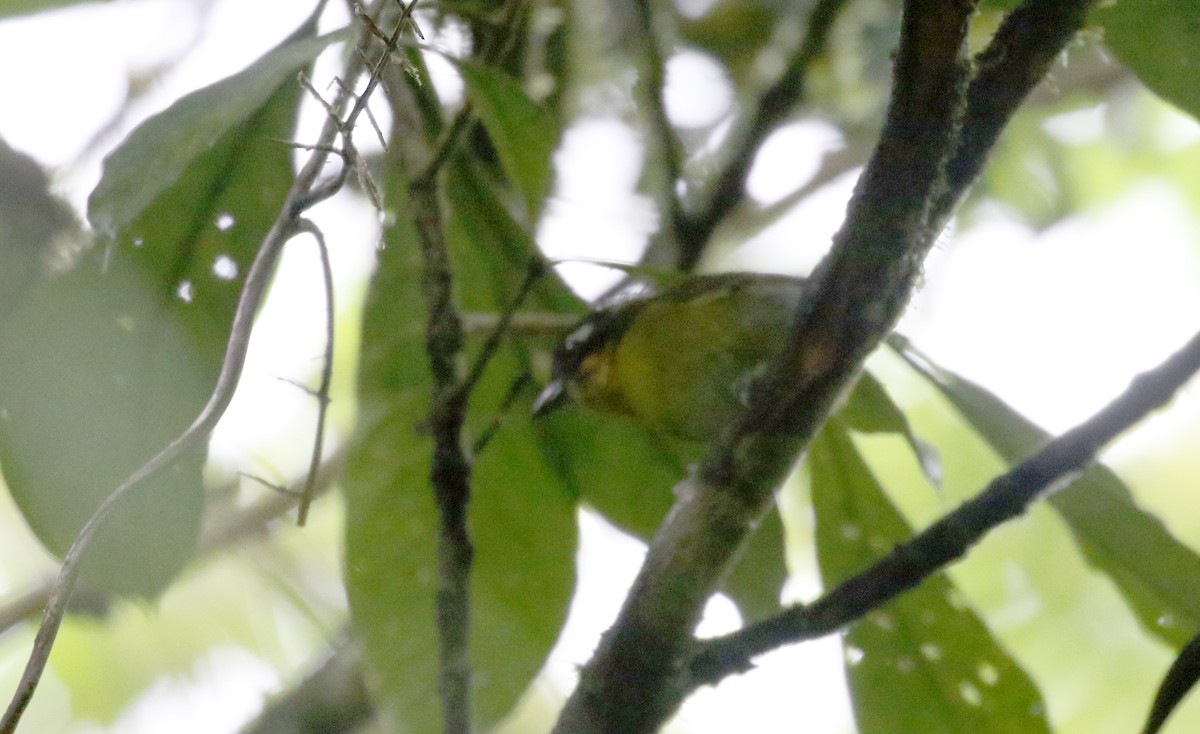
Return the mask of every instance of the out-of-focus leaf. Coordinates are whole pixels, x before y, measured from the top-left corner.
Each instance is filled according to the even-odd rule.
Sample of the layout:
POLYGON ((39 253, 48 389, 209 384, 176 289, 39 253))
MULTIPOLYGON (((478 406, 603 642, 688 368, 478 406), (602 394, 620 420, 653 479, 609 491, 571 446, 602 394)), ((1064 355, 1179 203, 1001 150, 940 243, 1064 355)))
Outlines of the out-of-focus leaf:
POLYGON ((17 302, 22 292, 44 276, 54 255, 79 228, 69 206, 50 192, 49 179, 36 161, 14 149, 0 138, 0 222, 0 320, 10 307, 17 302))
POLYGON ((551 155, 558 141, 558 129, 553 119, 528 98, 517 81, 494 68, 470 62, 463 62, 459 66, 468 98, 493 142, 505 173, 524 197, 529 221, 535 221, 548 188, 551 170, 551 155))
POLYGON ((932 446, 918 438, 913 432, 907 418, 891 398, 882 384, 868 372, 864 371, 852 390, 844 406, 839 413, 839 418, 854 430, 865 433, 898 433, 907 441, 925 476, 934 487, 940 488, 942 477, 940 457, 932 446))
MULTIPOLYGON (((1110 578, 1145 628, 1174 647, 1182 646, 1200 626, 1200 556, 1174 538, 1159 519, 1137 507, 1127 487, 1112 471, 1097 463, 1068 486, 1051 495, 1048 501, 1064 520, 1090 564, 1110 578)), ((1024 460, 1050 440, 1050 436, 983 388, 933 364, 905 342, 892 342, 906 362, 938 389, 1001 457, 1012 464, 1024 460)))
MULTIPOLYGON (((127 263, 116 263, 102 276, 83 270, 30 288, 0 327, 0 461, 6 485, 29 526, 48 549, 61 556, 100 502, 131 472, 184 429, 201 406, 211 385, 210 371, 195 358, 195 350, 174 312, 163 308, 158 295, 127 263)), ((140 485, 96 537, 82 569, 85 581, 108 592, 152 595, 168 583, 191 555, 201 516, 203 493, 200 477, 204 451, 196 449, 168 470, 140 485)))
POLYGON ((1151 90, 1195 118, 1200 120, 1200 86, 1195 83, 1196 70, 1200 68, 1200 0, 1124 0, 1120 2, 1098 3, 1089 18, 1089 22, 1104 28, 1104 45, 1151 90))
MULTIPOLYGON (((906 732, 1049 732, 1043 701, 1032 682, 964 601, 947 577, 941 572, 855 624, 845 636, 846 665, 859 731, 863 734, 906 732)), ((858 453, 843 424, 834 417, 812 443, 809 454, 819 562, 827 589, 870 566, 912 534, 858 453)))
POLYGON ((1196 636, 1184 646, 1165 676, 1157 692, 1145 725, 1142 734, 1157 734, 1170 715, 1200 678, 1200 636, 1196 636))
POLYGON ((12 17, 42 12, 79 4, 100 2, 102 0, 3 0, 0 4, 0 18, 12 17))
POLYGON ((238 147, 264 142, 283 147, 283 142, 263 140, 262 135, 248 135, 243 126, 260 116, 269 99, 285 86, 294 94, 296 74, 331 43, 346 36, 342 32, 314 38, 305 33, 282 44, 237 74, 186 96, 133 131, 121 146, 105 159, 102 179, 89 199, 89 220, 100 235, 114 237, 142 217, 148 208, 177 184, 184 175, 194 176, 197 161, 212 158, 214 173, 238 147), (229 132, 240 131, 233 143, 234 150, 220 150, 230 145, 229 132), (214 151, 224 152, 225 156, 213 155, 214 151))
MULTIPOLYGON (((92 220, 106 234, 69 275, 32 287, 3 322, 0 355, 0 461, 13 498, 40 540, 56 553, 63 554, 87 517, 121 480, 180 433, 198 413, 214 383, 245 269, 281 206, 292 177, 289 148, 276 141, 290 137, 299 91, 292 76, 331 39, 311 39, 313 25, 307 24, 289 40, 238 75, 187 96, 137 128, 105 163, 104 177, 91 198, 92 220)), ((202 513, 201 449, 140 488, 97 538, 85 571, 92 583, 112 592, 153 594, 189 559, 202 513)))
MULTIPOLYGON (((421 296, 421 261, 403 173, 393 168, 387 188, 388 208, 396 214, 396 224, 389 229, 364 316, 362 364, 360 370, 360 424, 349 465, 347 485, 347 583, 356 630, 365 641, 366 658, 378 684, 382 704, 410 732, 440 731, 437 701, 438 645, 434 627, 436 516, 429 481, 432 444, 418 427, 428 414, 430 386, 423 336, 426 309, 421 296)), ((486 727, 507 712, 541 667, 562 626, 574 584, 575 503, 549 467, 527 423, 528 398, 478 455, 472 477, 470 528, 476 551, 471 590, 473 696, 478 722, 486 727)), ((491 277, 507 278, 504 249, 534 251, 526 242, 498 242, 502 227, 478 241, 472 237, 495 210, 455 162, 447 191, 452 210, 448 232, 465 307, 495 309, 496 302, 512 294, 497 294, 491 277)), ((471 425, 485 430, 525 360, 519 347, 500 352, 473 396, 471 425)))

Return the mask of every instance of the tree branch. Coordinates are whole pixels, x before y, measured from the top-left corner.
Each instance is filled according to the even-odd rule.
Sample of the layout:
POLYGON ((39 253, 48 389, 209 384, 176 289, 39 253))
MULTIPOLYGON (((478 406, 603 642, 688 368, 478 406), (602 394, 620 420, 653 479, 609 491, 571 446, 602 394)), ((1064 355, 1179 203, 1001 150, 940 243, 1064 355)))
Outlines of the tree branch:
POLYGON ((956 144, 966 85, 966 69, 962 56, 973 3, 967 1, 907 0, 896 66, 893 96, 882 137, 862 178, 832 252, 815 276, 814 295, 799 314, 782 360, 752 393, 748 412, 732 434, 719 441, 698 471, 675 489, 680 498, 652 543, 643 566, 614 627, 606 633, 555 727, 557 733, 619 732, 632 734, 653 731, 672 714, 689 690, 677 674, 695 644, 692 634, 704 603, 717 588, 732 559, 770 503, 775 488, 867 354, 889 330, 907 301, 920 263, 936 234, 928 225, 929 204, 943 188, 943 166, 956 144))
POLYGON ((1137 377, 1123 393, 1089 419, 1044 446, 1040 451, 1013 469, 993 480, 981 493, 892 551, 890 555, 809 605, 794 607, 772 618, 720 638, 702 642, 690 666, 693 687, 715 682, 727 675, 749 669, 753 657, 783 645, 821 637, 843 627, 903 593, 962 556, 989 531, 1026 511, 1032 503, 1066 484, 1091 463, 1103 446, 1170 400, 1180 387, 1200 371, 1200 333, 1156 368, 1137 377))
POLYGON ((960 144, 946 167, 947 187, 931 209, 931 221, 939 230, 983 168, 990 150, 1021 103, 1044 77, 1051 65, 1082 26, 1088 12, 1097 0, 1029 0, 1007 16, 985 50, 975 58, 976 71, 967 92, 967 105, 960 144))

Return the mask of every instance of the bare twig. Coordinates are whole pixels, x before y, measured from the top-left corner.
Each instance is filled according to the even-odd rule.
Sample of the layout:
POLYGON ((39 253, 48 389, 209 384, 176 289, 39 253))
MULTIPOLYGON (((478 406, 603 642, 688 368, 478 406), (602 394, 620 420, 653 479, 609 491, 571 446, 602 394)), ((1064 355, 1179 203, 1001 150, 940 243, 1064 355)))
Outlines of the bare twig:
MULTIPOLYGON (((1200 372, 1200 333, 1156 368, 1137 377, 1123 393, 1089 419, 1049 443, 1029 459, 990 482, 980 494, 891 552, 888 556, 809 605, 794 607, 772 618, 723 637, 702 642, 690 666, 692 687, 714 682, 729 674, 749 669, 752 657, 785 644, 814 639, 841 628, 913 587, 962 556, 989 531, 1026 511, 1030 504, 1065 484, 1094 461, 1101 447, 1172 399, 1181 386, 1200 372)), ((915 355, 905 352, 906 358, 917 359, 915 355)))
POLYGON ((692 270, 697 263, 714 229, 742 200, 745 194, 745 182, 756 152, 763 141, 803 99, 806 93, 805 80, 809 68, 823 54, 834 22, 848 0, 819 0, 810 14, 805 38, 779 78, 763 95, 748 121, 735 133, 728 162, 700 207, 684 224, 680 241, 679 265, 682 270, 692 270))
MULTIPOLYGON (((186 430, 116 487, 83 526, 64 558, 58 578, 51 593, 27 664, 0 725, 0 734, 13 734, 36 689, 48 659, 78 577, 80 564, 96 532, 131 489, 171 464, 185 451, 207 438, 224 413, 238 384, 255 316, 264 296, 280 252, 288 240, 297 233, 297 221, 302 212, 338 191, 345 172, 333 183, 319 184, 318 178, 336 138, 341 135, 346 144, 354 122, 365 106, 370 93, 378 83, 378 74, 388 60, 386 53, 372 72, 366 91, 358 97, 344 121, 327 120, 309 159, 298 174, 275 221, 265 236, 247 273, 234 314, 226 350, 216 384, 207 403, 186 430)), ((340 94, 335 108, 347 104, 351 95, 340 94)), ((357 57, 351 56, 352 76, 358 75, 357 57)), ((398 23, 395 35, 399 35, 403 23, 398 23)), ((410 4, 401 19, 406 18, 411 10, 410 4)))
MULTIPOLYGON (((197 543, 196 557, 203 558, 266 532, 270 524, 295 507, 302 490, 302 484, 298 482, 281 493, 274 493, 233 515, 204 528, 197 543)), ((45 607, 54 589, 56 579, 51 578, 0 607, 0 634, 34 615, 45 607)), ((333 478, 339 474, 344 458, 340 450, 323 463, 315 483, 314 496, 322 496, 333 487, 333 478)), ((76 590, 71 599, 68 611, 73 611, 79 607, 81 593, 85 599, 82 605, 86 608, 99 607, 108 597, 87 599, 89 589, 85 587, 76 590)))
POLYGON ((682 180, 683 156, 682 146, 667 116, 665 105, 665 74, 664 61, 656 31, 654 3, 647 0, 624 0, 613 3, 613 13, 620 28, 619 36, 626 45, 637 67, 637 82, 634 90, 647 112, 646 126, 649 130, 649 160, 658 163, 655 174, 659 188, 657 199, 667 214, 667 232, 672 246, 673 254, 677 254, 686 231, 687 220, 678 186, 682 180))
POLYGON ((422 286, 428 308, 426 347, 434 386, 430 424, 434 445, 430 479, 439 518, 438 537, 438 586, 436 596, 436 618, 441 654, 440 690, 445 734, 467 734, 471 731, 469 698, 471 674, 468 647, 470 621, 469 580, 474 551, 466 523, 470 489, 471 467, 460 440, 465 419, 466 393, 460 391, 456 365, 465 337, 453 302, 451 267, 444 239, 433 176, 414 182, 409 189, 423 261, 422 286))
POLYGON ((326 301, 325 344, 320 381, 314 395, 318 402, 318 412, 309 469, 298 508, 297 523, 302 527, 305 523, 313 495, 317 473, 321 463, 324 441, 326 416, 330 400, 329 394, 332 380, 335 330, 334 319, 334 298, 333 279, 329 253, 323 234, 310 220, 301 218, 297 223, 297 231, 309 234, 316 240, 322 271, 322 278, 326 301))

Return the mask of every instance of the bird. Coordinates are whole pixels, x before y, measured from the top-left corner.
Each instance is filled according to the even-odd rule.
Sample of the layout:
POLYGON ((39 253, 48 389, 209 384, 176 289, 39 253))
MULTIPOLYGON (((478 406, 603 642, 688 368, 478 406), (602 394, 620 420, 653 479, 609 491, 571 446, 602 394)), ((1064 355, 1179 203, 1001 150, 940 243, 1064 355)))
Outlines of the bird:
POLYGON ((656 432, 691 441, 711 441, 746 409, 750 387, 780 351, 805 295, 806 279, 784 275, 741 272, 688 275, 657 293, 623 300, 591 312, 574 327, 553 353, 550 380, 532 404, 535 420, 575 403, 608 414, 623 415, 656 432))

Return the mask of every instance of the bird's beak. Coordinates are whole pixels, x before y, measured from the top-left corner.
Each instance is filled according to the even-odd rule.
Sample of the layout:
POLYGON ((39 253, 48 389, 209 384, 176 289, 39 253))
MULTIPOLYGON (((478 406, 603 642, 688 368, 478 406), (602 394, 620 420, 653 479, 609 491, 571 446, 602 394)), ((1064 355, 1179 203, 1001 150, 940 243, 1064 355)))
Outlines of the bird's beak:
POLYGON ((534 401, 532 408, 532 414, 534 418, 540 418, 561 407, 567 401, 568 395, 562 379, 556 378, 550 381, 534 401))

